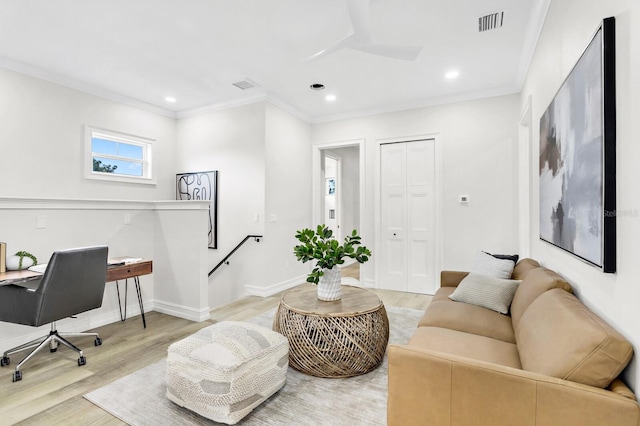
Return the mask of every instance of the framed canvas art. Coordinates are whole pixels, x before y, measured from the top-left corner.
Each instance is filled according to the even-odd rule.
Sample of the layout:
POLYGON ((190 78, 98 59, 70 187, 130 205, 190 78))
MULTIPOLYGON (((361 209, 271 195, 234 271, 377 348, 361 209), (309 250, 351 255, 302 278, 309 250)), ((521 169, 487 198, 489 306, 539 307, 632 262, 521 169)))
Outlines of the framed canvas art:
POLYGON ((539 185, 540 191, 540 238, 607 272, 616 272, 616 243, 615 154, 616 132, 615 89, 615 18, 606 18, 540 119, 539 185))
POLYGON ((217 249, 217 237, 218 233, 217 224, 217 185, 218 171, 206 171, 202 172, 184 173, 176 175, 176 200, 210 200, 209 213, 208 236, 208 246, 213 249, 217 249))

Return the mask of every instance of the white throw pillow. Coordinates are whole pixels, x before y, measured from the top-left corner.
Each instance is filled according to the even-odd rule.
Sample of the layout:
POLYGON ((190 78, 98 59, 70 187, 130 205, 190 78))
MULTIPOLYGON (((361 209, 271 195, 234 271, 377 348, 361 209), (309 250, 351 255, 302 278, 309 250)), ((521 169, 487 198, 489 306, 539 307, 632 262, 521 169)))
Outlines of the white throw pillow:
POLYGON ((504 259, 499 259, 489 254, 482 251, 478 251, 476 258, 475 268, 471 271, 482 275, 486 275, 498 278, 507 279, 511 278, 511 277, 515 264, 512 260, 504 259))
POLYGON ((462 280, 455 290, 449 297, 452 300, 472 304, 496 311, 507 315, 511 303, 518 286, 522 282, 519 280, 511 280, 501 279, 485 275, 471 273, 462 280))

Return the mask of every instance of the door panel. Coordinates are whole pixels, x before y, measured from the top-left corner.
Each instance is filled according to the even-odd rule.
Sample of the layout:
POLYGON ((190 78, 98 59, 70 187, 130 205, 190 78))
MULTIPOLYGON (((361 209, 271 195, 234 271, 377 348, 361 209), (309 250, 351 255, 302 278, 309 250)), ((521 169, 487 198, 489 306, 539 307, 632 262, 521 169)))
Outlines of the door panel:
POLYGON ((436 291, 435 268, 435 195, 434 191, 435 175, 435 153, 433 140, 425 140, 381 145, 381 261, 379 283, 380 288, 428 294, 432 294, 436 291))

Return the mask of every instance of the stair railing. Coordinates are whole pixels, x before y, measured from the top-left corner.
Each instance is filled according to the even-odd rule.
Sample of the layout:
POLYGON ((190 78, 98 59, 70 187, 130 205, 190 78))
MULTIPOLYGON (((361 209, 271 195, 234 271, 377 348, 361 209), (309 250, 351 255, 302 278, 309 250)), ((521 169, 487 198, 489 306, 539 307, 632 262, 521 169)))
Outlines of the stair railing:
POLYGON ((224 264, 229 264, 229 263, 228 259, 247 241, 252 238, 257 242, 259 242, 262 237, 262 235, 247 235, 231 252, 227 255, 209 272, 208 276, 210 276, 219 268, 224 264))

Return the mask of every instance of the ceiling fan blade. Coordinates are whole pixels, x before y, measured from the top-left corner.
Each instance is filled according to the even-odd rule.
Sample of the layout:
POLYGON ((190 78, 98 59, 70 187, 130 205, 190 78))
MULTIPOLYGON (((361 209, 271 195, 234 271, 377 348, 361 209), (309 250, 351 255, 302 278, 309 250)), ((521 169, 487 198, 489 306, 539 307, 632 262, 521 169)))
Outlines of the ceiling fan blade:
POLYGON ((351 34, 346 37, 333 44, 326 48, 314 54, 303 61, 304 62, 309 62, 317 60, 323 57, 339 50, 345 47, 354 47, 355 41, 354 34, 351 34))
POLYGON ((415 61, 422 50, 422 47, 418 46, 398 45, 390 45, 371 43, 361 43, 357 42, 348 46, 346 46, 360 51, 375 55, 409 61, 415 61))
POLYGON ((353 29, 356 41, 366 43, 371 41, 370 9, 370 0, 348 0, 346 1, 353 29))

